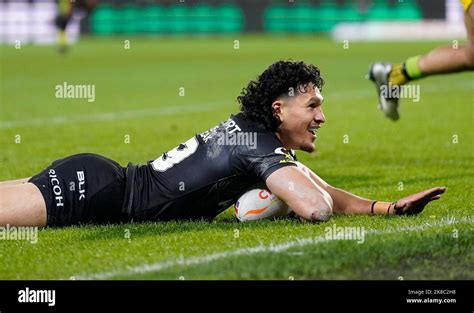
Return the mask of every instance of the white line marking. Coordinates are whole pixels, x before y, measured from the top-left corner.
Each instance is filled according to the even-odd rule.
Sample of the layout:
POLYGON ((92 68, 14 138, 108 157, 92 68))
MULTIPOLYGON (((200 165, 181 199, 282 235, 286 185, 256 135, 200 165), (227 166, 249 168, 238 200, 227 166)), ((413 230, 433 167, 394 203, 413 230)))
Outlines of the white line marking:
MULTIPOLYGON (((297 239, 295 241, 291 241, 278 244, 260 245, 253 247, 220 252, 206 255, 191 257, 182 257, 168 261, 163 261, 150 264, 144 264, 120 270, 94 273, 85 273, 77 275, 73 275, 74 279, 79 280, 102 279, 109 279, 118 276, 127 276, 135 274, 140 274, 159 271, 177 266, 188 266, 204 264, 221 259, 234 256, 249 255, 268 252, 279 253, 294 247, 300 247, 310 245, 315 245, 331 241, 330 239, 326 239, 324 235, 321 236, 297 239)), ((460 220, 453 218, 448 218, 436 221, 432 223, 425 223, 420 225, 395 228, 389 228, 385 230, 372 229, 365 232, 365 235, 376 235, 403 232, 410 232, 419 231, 430 228, 452 225, 456 224, 460 222, 473 223, 473 219, 468 217, 460 220)))
POLYGON ((113 121, 133 118, 138 117, 154 117, 172 115, 180 113, 186 113, 212 111, 219 108, 218 104, 222 104, 227 102, 222 101, 203 104, 191 104, 171 106, 144 109, 138 110, 115 112, 106 112, 87 115, 69 116, 58 116, 50 118, 39 118, 24 120, 0 121, 0 129, 4 129, 18 127, 23 127, 64 124, 69 124, 81 122, 103 121, 113 121))

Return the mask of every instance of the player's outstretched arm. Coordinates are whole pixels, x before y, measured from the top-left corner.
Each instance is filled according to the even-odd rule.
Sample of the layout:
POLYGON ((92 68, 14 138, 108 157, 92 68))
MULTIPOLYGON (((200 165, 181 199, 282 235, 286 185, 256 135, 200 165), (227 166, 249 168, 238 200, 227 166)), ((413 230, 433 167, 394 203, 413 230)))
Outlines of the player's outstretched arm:
POLYGON ((266 186, 279 198, 289 205, 298 216, 309 221, 325 221, 329 219, 332 213, 333 201, 330 195, 322 188, 315 183, 310 177, 306 175, 297 167, 288 166, 279 169, 272 173, 266 180, 266 186))
POLYGON ((406 197, 393 202, 378 201, 362 198, 346 191, 332 186, 327 183, 307 167, 298 162, 298 167, 319 186, 323 189, 330 195, 334 202, 333 209, 333 213, 352 214, 386 214, 409 215, 421 213, 429 202, 439 199, 446 189, 445 187, 435 187, 406 197))

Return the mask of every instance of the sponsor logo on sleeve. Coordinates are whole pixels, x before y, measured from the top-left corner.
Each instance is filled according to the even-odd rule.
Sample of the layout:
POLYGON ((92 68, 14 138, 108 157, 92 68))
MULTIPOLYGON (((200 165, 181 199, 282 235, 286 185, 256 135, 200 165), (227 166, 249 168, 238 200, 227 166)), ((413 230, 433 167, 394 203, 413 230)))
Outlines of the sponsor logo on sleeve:
POLYGON ((279 161, 279 163, 295 163, 295 160, 290 151, 289 151, 282 147, 279 147, 274 150, 275 153, 278 154, 284 155, 285 158, 279 161))

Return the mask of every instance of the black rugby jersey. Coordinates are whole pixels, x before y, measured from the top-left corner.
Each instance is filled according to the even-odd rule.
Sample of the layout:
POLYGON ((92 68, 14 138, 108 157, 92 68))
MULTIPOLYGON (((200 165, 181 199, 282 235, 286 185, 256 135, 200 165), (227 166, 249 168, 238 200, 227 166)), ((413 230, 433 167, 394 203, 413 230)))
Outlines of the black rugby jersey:
POLYGON ((240 113, 208 130, 195 136, 154 160, 149 161, 146 165, 137 165, 129 164, 127 168, 127 182, 124 209, 133 219, 141 220, 212 219, 235 202, 242 193, 258 183, 264 183, 267 177, 276 170, 285 166, 295 166, 296 157, 293 151, 285 150, 275 134, 269 131, 261 124, 247 119, 240 113))

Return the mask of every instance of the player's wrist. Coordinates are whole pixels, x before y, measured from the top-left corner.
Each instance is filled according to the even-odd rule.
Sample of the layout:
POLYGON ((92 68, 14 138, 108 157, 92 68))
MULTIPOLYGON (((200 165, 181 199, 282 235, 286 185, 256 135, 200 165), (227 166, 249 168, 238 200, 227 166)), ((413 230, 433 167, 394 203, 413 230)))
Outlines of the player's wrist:
POLYGON ((395 210, 395 202, 375 201, 373 201, 371 205, 371 209, 370 210, 371 214, 384 215, 392 215, 396 213, 395 210))

